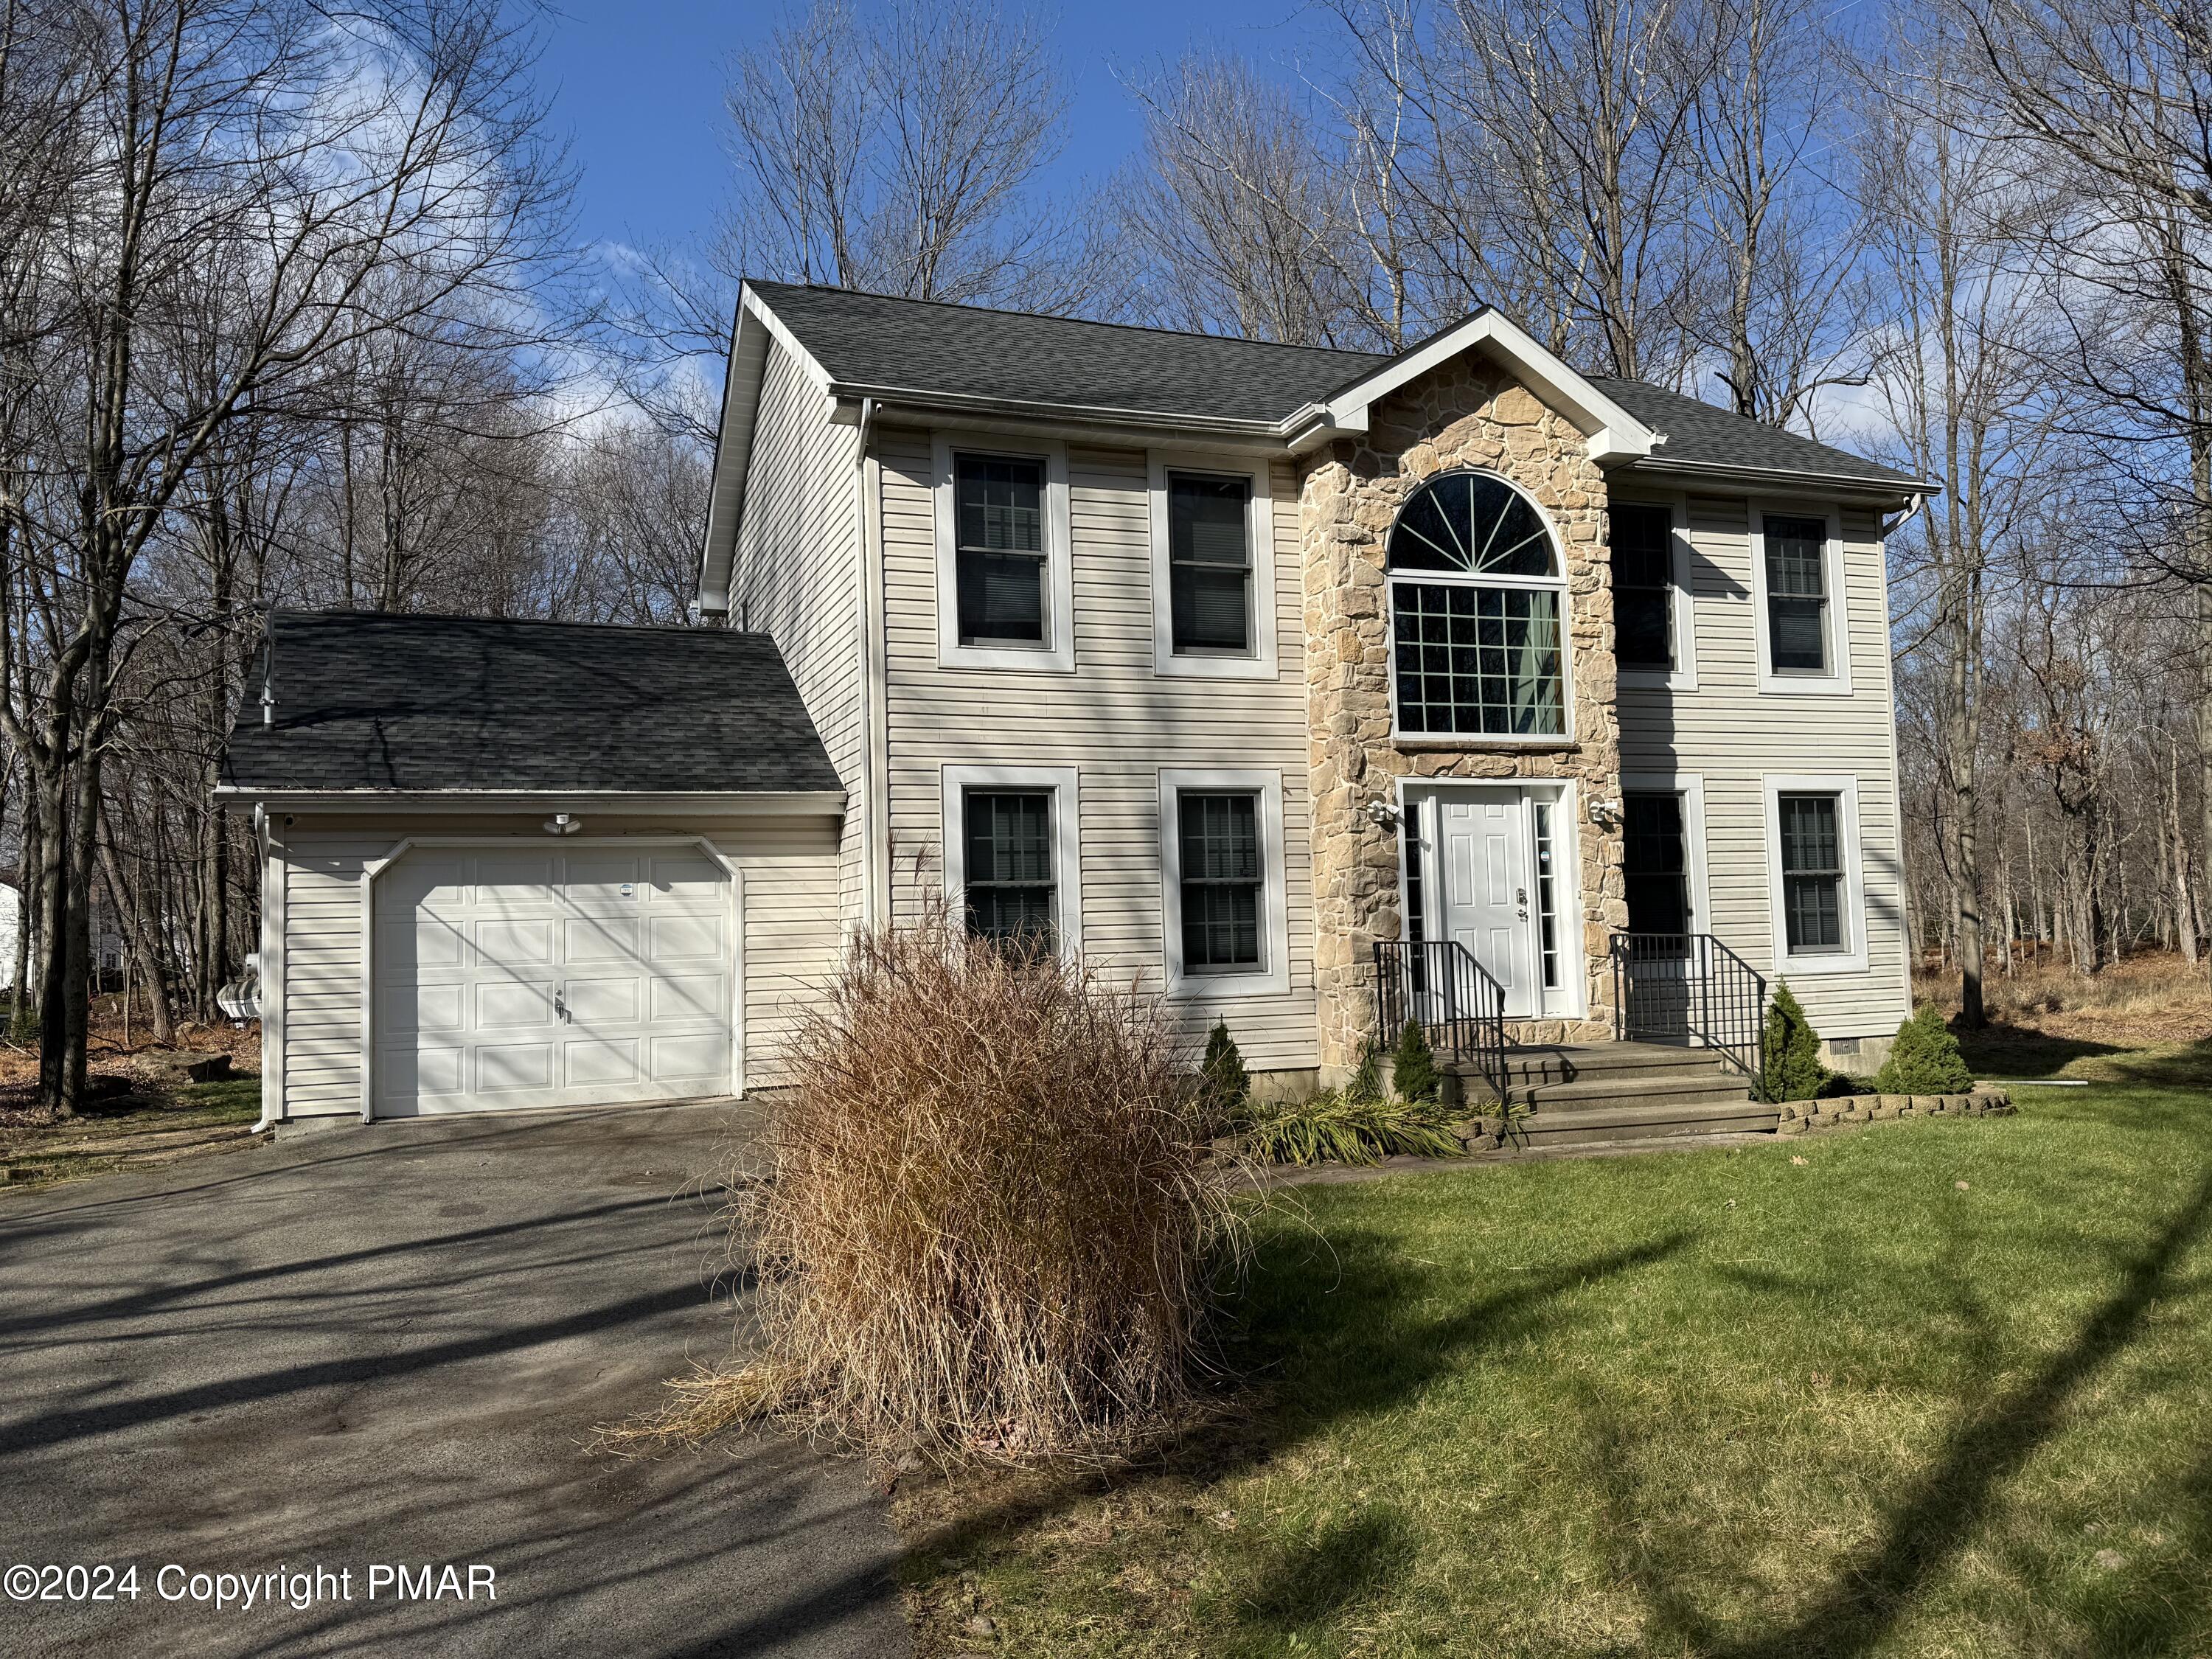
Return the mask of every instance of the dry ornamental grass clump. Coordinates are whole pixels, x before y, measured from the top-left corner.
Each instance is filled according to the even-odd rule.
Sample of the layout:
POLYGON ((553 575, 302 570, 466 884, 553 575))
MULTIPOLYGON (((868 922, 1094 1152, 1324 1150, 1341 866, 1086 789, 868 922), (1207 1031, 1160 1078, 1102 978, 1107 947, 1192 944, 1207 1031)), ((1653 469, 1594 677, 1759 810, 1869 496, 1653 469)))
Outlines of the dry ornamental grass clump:
POLYGON ((1023 1455, 1110 1448, 1187 1399, 1213 1292, 1237 1258, 1237 1214, 1219 1169, 1208 1162, 1191 1060, 1154 1000, 1046 952, 1008 953, 968 938, 956 915, 935 906, 916 922, 864 935, 796 1045, 796 1089, 773 1110, 763 1179, 740 1182, 732 1218, 738 1245, 758 1257, 760 1357, 742 1373, 685 1383, 693 1432, 741 1419, 775 1416, 878 1455, 1023 1455))

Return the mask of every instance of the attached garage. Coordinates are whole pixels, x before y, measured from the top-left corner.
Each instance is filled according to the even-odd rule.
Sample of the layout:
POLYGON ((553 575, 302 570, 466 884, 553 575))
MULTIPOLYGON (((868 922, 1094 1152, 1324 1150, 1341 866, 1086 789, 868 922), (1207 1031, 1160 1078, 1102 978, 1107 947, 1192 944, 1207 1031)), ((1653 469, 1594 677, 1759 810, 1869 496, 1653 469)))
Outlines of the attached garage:
POLYGON ((225 797, 252 808, 265 851, 262 955, 265 1121, 357 1115, 363 1121, 477 1111, 635 1105, 735 1095, 781 1079, 784 1044, 834 965, 842 937, 837 871, 844 793, 773 646, 762 637, 725 631, 278 612, 264 649, 273 717, 240 722, 226 757, 225 797))

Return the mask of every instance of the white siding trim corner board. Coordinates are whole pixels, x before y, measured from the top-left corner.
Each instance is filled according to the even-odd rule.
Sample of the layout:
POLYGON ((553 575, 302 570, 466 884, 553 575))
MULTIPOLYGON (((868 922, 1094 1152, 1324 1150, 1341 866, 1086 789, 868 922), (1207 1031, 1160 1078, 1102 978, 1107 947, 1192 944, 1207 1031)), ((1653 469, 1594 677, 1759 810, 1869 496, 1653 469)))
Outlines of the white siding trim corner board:
MULTIPOLYGON (((1691 691, 1698 690, 1695 587, 1694 574, 1697 553, 1692 534, 1686 491, 1660 490, 1638 484, 1632 493, 1610 498, 1620 504, 1662 507, 1669 513, 1671 533, 1669 571, 1673 589, 1672 623, 1674 668, 1664 672, 1646 668, 1617 667, 1617 681, 1621 689, 1691 691)), ((1612 544, 1609 514, 1607 549, 1609 565, 1612 544)))
POLYGON ((514 836, 406 836, 392 844, 382 854, 364 860, 359 878, 360 1063, 361 1121, 365 1124, 375 1121, 378 1097, 375 937, 377 930, 376 881, 410 852, 418 849, 514 849, 522 845, 558 853, 589 848, 690 848, 696 851, 723 874, 726 895, 723 921, 728 928, 729 983, 727 1088, 731 1095, 742 1095, 744 1087, 745 979, 744 878, 742 867, 704 836, 673 833, 657 836, 579 836, 540 842, 520 841, 514 836))
POLYGON ((262 1012, 262 1108, 257 1131, 286 1120, 286 1073, 284 1041, 287 960, 283 946, 289 853, 276 837, 266 812, 257 808, 261 872, 262 905, 258 962, 262 1012))
POLYGON ((938 430, 932 433, 939 664, 943 668, 1073 673, 1076 667, 1069 475, 1066 445, 1057 440, 938 430), (963 645, 959 637, 957 522, 953 466, 956 453, 1042 459, 1046 477, 1044 514, 1046 641, 1041 647, 963 645))
POLYGON ((1867 973, 1869 957, 1858 798, 1859 779, 1854 775, 1765 774, 1761 779, 1771 930, 1771 958, 1775 975, 1786 978, 1867 973), (1793 955, 1789 950, 1780 837, 1778 797, 1783 793, 1833 793, 1838 797, 1838 850, 1844 873, 1843 921, 1846 934, 1844 951, 1793 955))
POLYGON ((1278 677, 1278 619, 1275 610, 1276 538, 1270 459, 1155 449, 1146 453, 1155 673, 1162 677, 1273 680, 1278 677), (1249 611, 1254 647, 1248 653, 1179 653, 1174 650, 1171 556, 1167 477, 1171 471, 1241 477, 1249 481, 1248 533, 1252 571, 1249 611))
POLYGON ((1083 907, 1079 769, 1073 766, 1006 766, 946 765, 942 768, 941 830, 945 893, 962 919, 966 914, 964 793, 970 788, 1042 791, 1051 793, 1055 921, 1062 953, 1073 959, 1083 949, 1083 907))
POLYGON ((1850 696, 1853 691, 1850 661, 1852 639, 1847 586, 1848 574, 1838 510, 1834 503, 1790 499, 1752 497, 1747 501, 1747 533, 1758 691, 1765 695, 1850 696), (1775 672, 1771 663, 1765 552, 1765 520, 1767 514, 1823 519, 1827 526, 1823 550, 1823 578, 1827 602, 1826 647, 1832 672, 1825 675, 1775 672))
POLYGON ((1159 771, 1158 818, 1162 874, 1162 946, 1166 994, 1170 998, 1218 1001, 1286 994, 1291 988, 1282 775, 1279 770, 1164 768, 1159 771), (1261 963, 1256 970, 1240 973, 1192 973, 1186 969, 1183 953, 1179 795, 1185 791, 1255 792, 1259 797, 1259 827, 1262 876, 1261 963))
POLYGON ((1626 772, 1620 776, 1620 789, 1625 793, 1673 793, 1680 796, 1691 908, 1689 932, 1716 933, 1707 864, 1704 776, 1698 773, 1626 772))

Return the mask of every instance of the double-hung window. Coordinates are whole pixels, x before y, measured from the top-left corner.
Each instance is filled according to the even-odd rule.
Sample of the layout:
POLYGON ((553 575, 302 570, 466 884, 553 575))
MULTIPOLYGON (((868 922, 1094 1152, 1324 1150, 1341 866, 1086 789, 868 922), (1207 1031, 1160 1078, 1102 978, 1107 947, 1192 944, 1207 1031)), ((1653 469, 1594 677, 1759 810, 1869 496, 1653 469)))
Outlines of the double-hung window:
POLYGON ((1175 654, 1249 654, 1253 641, 1253 550, 1250 544, 1251 486, 1249 478, 1170 471, 1166 483, 1170 576, 1171 646, 1175 654))
POLYGON ((1281 775, 1279 772, 1165 768, 1161 773, 1159 799, 1165 957, 1169 994, 1216 998, 1284 994, 1289 988, 1281 775))
POLYGON ((1558 547, 1534 502, 1501 478, 1468 469, 1443 473, 1419 488, 1402 507, 1387 543, 1392 628, 1395 723, 1401 735, 1433 738, 1561 738, 1567 734, 1563 619, 1566 592, 1558 547))
POLYGON ((1074 768, 945 767, 942 778, 946 888, 972 936, 1026 950, 1074 952, 1082 946, 1077 776, 1074 768))
POLYGON ((1836 793, 1781 793, 1776 797, 1786 945, 1789 955, 1841 953, 1850 949, 1845 930, 1846 882, 1844 866, 1841 801, 1836 793))
POLYGON ((959 453, 953 458, 959 640, 962 646, 1043 646, 1048 643, 1048 550, 1045 534, 1045 466, 1042 459, 959 453))
POLYGON ((1183 968, 1189 974, 1255 972, 1263 966, 1261 935, 1264 896, 1260 794, 1255 791, 1190 791, 1177 794, 1183 968))
POLYGON ((1821 678, 1833 676, 1832 597, 1829 591, 1828 521, 1822 517, 1768 513, 1762 519, 1768 665, 1773 675, 1821 678))
POLYGON ((1616 665, 1622 670, 1671 672, 1677 665, 1672 511, 1662 504, 1615 503, 1610 512, 1616 665))
POLYGON ((947 668, 1035 672, 1073 672, 1075 665, 1069 494, 1064 446, 1048 439, 1015 446, 940 432, 933 440, 939 665, 947 668))
POLYGON ((1056 884, 1054 856, 1051 792, 970 789, 964 794, 965 901, 968 930, 976 937, 1051 951, 1057 948, 1055 911, 1056 884))
POLYGON ((1175 677, 1272 679, 1276 672, 1272 497, 1267 467, 1226 456, 1203 456, 1156 451, 1148 459, 1156 673, 1175 677))

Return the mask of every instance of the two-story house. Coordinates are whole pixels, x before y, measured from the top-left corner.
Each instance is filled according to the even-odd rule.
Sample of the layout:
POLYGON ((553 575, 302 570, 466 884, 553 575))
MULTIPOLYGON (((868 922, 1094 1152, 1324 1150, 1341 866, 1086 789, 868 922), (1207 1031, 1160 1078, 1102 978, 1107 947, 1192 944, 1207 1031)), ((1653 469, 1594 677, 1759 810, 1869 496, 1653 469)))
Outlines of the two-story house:
POLYGON ((1290 1088, 1340 1075, 1410 1014, 1492 1072, 1495 1048, 1658 1037, 1717 1044, 1740 1060, 1766 988, 1785 976, 1843 1066, 1870 1066, 1908 1006, 1883 536, 1931 485, 1647 384, 1582 375, 1492 310, 1390 358, 757 283, 744 288, 725 396, 699 589, 706 629, 646 629, 421 617, 282 614, 227 761, 226 794, 255 806, 268 853, 262 958, 271 1118, 684 1098, 775 1084, 787 1038, 852 928, 890 920, 941 889, 981 933, 1051 942, 1157 988, 1194 1033, 1225 1019, 1253 1069, 1290 1088))

